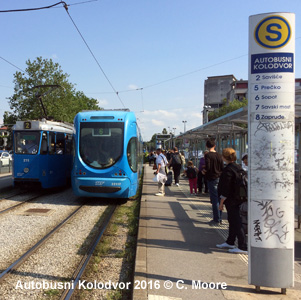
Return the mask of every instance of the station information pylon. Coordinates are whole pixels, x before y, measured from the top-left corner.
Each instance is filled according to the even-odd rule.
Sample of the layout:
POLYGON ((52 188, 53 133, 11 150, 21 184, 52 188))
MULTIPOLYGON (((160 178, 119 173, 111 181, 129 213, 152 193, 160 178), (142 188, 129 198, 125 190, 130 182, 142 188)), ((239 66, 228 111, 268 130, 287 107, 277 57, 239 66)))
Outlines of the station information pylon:
POLYGON ((249 88, 248 103, 249 179, 249 283, 260 289, 260 286, 280 288, 283 290, 294 285, 294 169, 295 91, 295 15, 291 13, 269 13, 250 16, 249 23, 249 88))

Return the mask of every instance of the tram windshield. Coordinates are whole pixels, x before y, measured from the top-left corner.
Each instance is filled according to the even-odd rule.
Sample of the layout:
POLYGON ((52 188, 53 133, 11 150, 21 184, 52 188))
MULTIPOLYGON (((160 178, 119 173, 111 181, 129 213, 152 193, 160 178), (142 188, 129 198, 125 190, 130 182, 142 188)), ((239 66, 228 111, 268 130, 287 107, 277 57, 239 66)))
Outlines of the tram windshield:
POLYGON ((40 141, 40 132, 15 132, 14 137, 14 145, 15 149, 14 149, 16 154, 30 154, 34 155, 38 153, 40 141))
POLYGON ((98 169, 102 169, 107 168, 113 165, 118 161, 122 154, 123 150, 123 142, 124 124, 117 122, 89 122, 87 123, 81 123, 80 136, 80 155, 84 162, 88 165, 94 168, 98 169))

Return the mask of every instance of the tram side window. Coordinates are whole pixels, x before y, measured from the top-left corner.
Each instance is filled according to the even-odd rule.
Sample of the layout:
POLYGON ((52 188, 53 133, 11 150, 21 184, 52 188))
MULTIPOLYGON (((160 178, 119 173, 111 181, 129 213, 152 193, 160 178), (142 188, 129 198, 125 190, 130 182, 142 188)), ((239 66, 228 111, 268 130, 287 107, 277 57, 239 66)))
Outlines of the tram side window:
POLYGON ((66 150, 66 154, 71 154, 72 152, 72 135, 68 135, 66 134, 65 138, 66 150))
POLYGON ((47 132, 43 132, 42 136, 41 149, 40 153, 43 155, 47 154, 47 143, 48 139, 47 136, 47 132))
POLYGON ((55 154, 55 134, 54 132, 50 132, 49 135, 49 154, 55 154))
POLYGON ((127 149, 127 154, 128 162, 130 167, 133 172, 137 172, 138 167, 137 160, 137 149, 138 141, 136 137, 130 139, 127 149))
POLYGON ((63 155, 61 154, 65 154, 65 134, 63 133, 57 133, 56 138, 56 154, 63 155))

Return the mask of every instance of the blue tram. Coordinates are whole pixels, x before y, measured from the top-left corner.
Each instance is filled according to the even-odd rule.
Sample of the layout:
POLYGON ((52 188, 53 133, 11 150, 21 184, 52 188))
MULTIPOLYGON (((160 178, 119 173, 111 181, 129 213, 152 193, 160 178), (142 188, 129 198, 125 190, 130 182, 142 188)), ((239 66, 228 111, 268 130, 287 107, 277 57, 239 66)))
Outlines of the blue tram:
POLYGON ((73 125, 65 123, 50 121, 43 119, 40 121, 17 121, 13 128, 14 144, 13 175, 14 186, 23 185, 30 185, 35 184, 39 185, 43 188, 50 188, 64 186, 71 177, 72 161, 72 147, 73 125))
POLYGON ((76 195, 90 197, 117 198, 128 198, 136 194, 139 183, 139 175, 142 165, 142 147, 140 131, 134 113, 127 110, 109 110, 105 111, 93 111, 81 112, 76 115, 74 122, 75 131, 74 144, 74 162, 71 177, 73 191, 76 195))

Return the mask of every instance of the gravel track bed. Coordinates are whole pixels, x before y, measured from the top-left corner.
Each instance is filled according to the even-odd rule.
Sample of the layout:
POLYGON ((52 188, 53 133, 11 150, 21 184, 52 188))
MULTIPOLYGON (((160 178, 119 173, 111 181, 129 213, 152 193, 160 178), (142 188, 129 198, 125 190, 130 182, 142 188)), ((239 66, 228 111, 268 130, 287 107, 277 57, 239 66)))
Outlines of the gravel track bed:
MULTIPOLYGON (((116 253, 122 252, 127 241, 128 228, 124 227, 119 227, 117 232, 113 239, 111 245, 110 243, 111 248, 109 252, 101 261, 97 267, 97 272, 87 276, 82 276, 82 281, 86 279, 86 282, 94 282, 94 280, 98 283, 102 283, 104 284, 110 281, 113 283, 123 282, 126 283, 123 276, 122 272, 123 262, 123 258, 116 257, 116 253)), ((103 300, 107 299, 107 295, 111 292, 111 290, 103 289, 94 289, 90 290, 83 290, 75 292, 74 300, 103 300)))
MULTIPOLYGON (((92 241, 86 241, 87 237, 95 232, 95 225, 105 210, 107 206, 99 205, 85 205, 74 217, 69 220, 67 224, 63 227, 39 249, 21 266, 16 270, 15 274, 11 275, 4 279, 0 286, 0 291, 1 299, 50 299, 50 296, 41 289, 28 289, 30 290, 15 289, 19 280, 22 284, 32 282, 40 283, 44 281, 51 283, 63 282, 71 277, 85 252, 87 245, 89 246, 92 241)), ((60 294, 64 290, 59 290, 60 294)))
MULTIPOLYGON (((133 237, 128 236, 129 229, 128 224, 128 219, 126 215, 122 215, 122 220, 113 219, 112 224, 118 225, 116 233, 106 232, 103 238, 109 240, 109 252, 102 256, 99 262, 92 259, 87 269, 81 278, 82 282, 86 279, 86 283, 100 283, 105 284, 110 282, 115 284, 119 283, 123 283, 127 284, 127 272, 132 265, 122 256, 120 254, 124 252, 126 243, 132 241, 133 237)), ((111 286, 112 290, 108 289, 95 288, 91 289, 77 289, 71 298, 74 300, 106 300, 114 288, 111 286)), ((111 295, 108 299, 115 299, 111 295)), ((124 204, 129 205, 130 203, 124 204)))
MULTIPOLYGON (((3 210, 7 208, 11 207, 20 203, 28 199, 37 195, 37 193, 27 193, 23 195, 20 195, 12 197, 13 199, 9 199, 10 197, 6 198, 1 196, 1 199, 4 199, 0 201, 0 210, 3 210)), ((43 197, 42 195, 41 197, 43 197)))
POLYGON ((20 207, 6 213, 0 216, 0 269, 6 269, 11 263, 17 259, 40 239, 44 236, 62 220, 65 218, 78 206, 79 202, 72 193, 71 189, 63 192, 63 193, 44 196, 36 200, 36 202, 29 202, 20 207), (21 213, 30 208, 44 208, 53 210, 53 213, 49 215, 32 215, 26 216, 21 213))
POLYGON ((1 200, 0 203, 0 211, 1 211, 8 208, 18 204, 24 201, 20 200, 14 200, 4 199, 6 200, 1 200))

